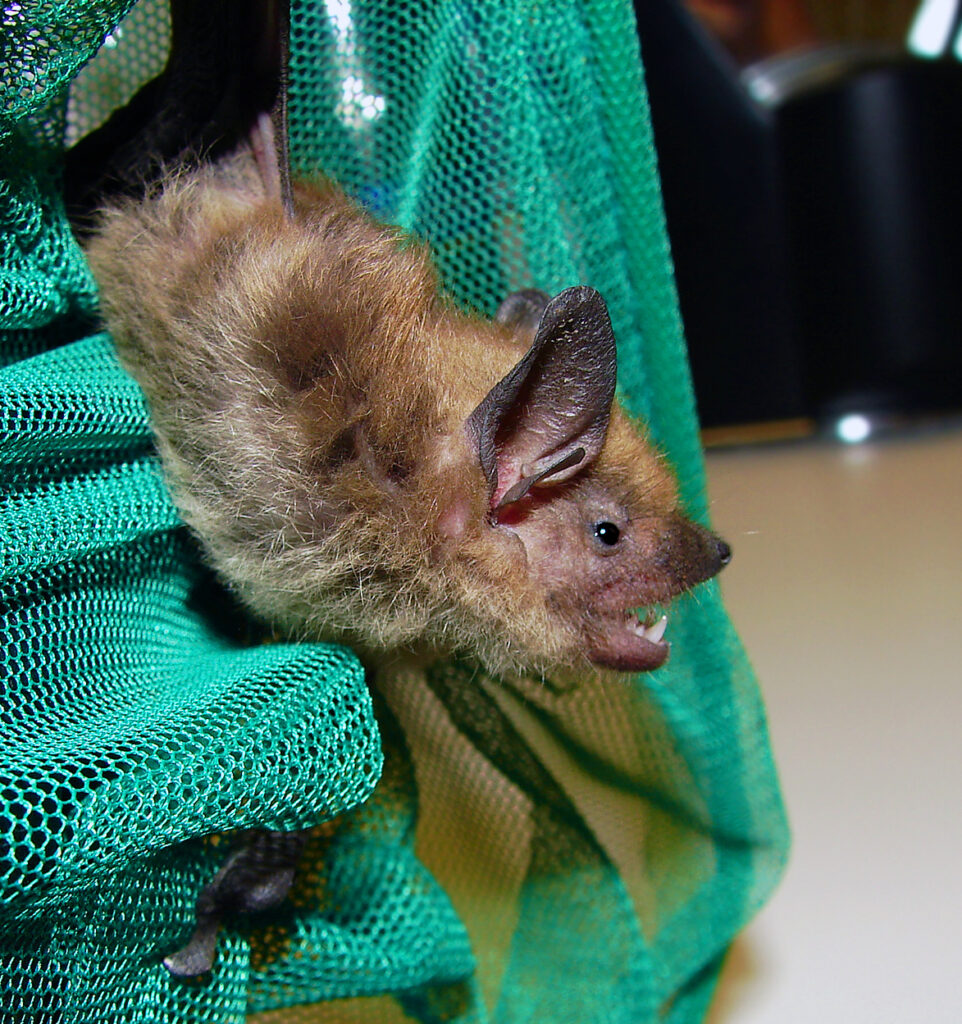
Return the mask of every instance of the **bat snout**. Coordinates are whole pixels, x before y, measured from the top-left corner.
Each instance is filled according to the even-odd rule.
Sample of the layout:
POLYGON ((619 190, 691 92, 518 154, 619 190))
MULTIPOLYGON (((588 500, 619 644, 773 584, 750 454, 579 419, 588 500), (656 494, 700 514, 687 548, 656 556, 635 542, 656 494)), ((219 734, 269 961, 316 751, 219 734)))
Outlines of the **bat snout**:
POLYGON ((732 552, 728 543, 706 528, 679 517, 671 520, 662 534, 659 554, 657 560, 672 588, 681 592, 713 577, 732 560, 732 552))
POLYGON ((643 560, 627 578, 605 579, 605 585, 595 592, 584 625, 587 657, 596 665, 622 672, 648 671, 661 667, 669 657, 670 643, 664 638, 669 617, 651 605, 666 606, 677 596, 717 574, 731 559, 731 549, 727 543, 707 529, 679 516, 665 519, 649 520, 642 536, 638 536, 638 549, 644 552, 643 560))

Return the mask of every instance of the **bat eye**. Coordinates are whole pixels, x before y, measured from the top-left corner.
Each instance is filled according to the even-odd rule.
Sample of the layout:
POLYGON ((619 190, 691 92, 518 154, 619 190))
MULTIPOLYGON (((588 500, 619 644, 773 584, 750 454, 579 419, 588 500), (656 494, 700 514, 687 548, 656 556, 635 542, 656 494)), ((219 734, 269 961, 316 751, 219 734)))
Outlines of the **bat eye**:
POLYGON ((620 530, 615 524, 608 521, 603 521, 595 524, 594 529, 594 535, 605 546, 612 547, 618 542, 620 535, 620 530))

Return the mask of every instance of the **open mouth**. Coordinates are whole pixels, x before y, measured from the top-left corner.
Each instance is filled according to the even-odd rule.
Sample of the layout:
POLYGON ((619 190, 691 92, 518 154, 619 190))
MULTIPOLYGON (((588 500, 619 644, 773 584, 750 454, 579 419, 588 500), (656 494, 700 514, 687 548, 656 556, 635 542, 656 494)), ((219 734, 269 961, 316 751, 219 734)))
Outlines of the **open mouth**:
POLYGON ((638 612, 629 611, 620 618, 607 618, 597 623, 589 650, 589 658, 594 664, 624 672, 650 671, 663 665, 669 657, 670 645, 664 638, 667 626, 667 616, 650 609, 645 609, 638 612))
POLYGON ((656 612, 648 609, 643 619, 641 612, 629 612, 627 616, 630 627, 638 636, 655 644, 662 644, 668 621, 666 613, 658 617, 656 612))

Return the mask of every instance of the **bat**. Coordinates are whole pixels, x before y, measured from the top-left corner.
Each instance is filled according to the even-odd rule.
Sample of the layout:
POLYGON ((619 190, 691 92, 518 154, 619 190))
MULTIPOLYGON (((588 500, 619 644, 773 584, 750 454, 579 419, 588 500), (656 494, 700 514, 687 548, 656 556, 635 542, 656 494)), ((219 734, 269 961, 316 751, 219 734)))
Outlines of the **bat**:
MULTIPOLYGON (((275 117, 254 116, 252 138, 210 159, 165 164, 140 195, 112 200, 95 217, 85 248, 100 289, 103 316, 124 364, 144 389, 165 474, 176 504, 218 573, 253 612, 289 637, 338 641, 354 648, 371 671, 396 658, 466 657, 493 673, 549 674, 587 668, 629 673, 657 669, 669 656, 664 605, 720 570, 732 556, 726 543, 685 515, 668 462, 615 399, 616 345, 607 308, 598 291, 575 285, 553 296, 532 288, 508 295, 491 320, 459 309, 442 293, 427 248, 370 218, 329 181, 290 181, 275 117)), ((249 863, 206 896, 202 941, 170 968, 185 975, 209 967, 217 918, 239 888, 251 893, 260 884, 236 882, 249 863)), ((277 870, 262 841, 257 857, 277 870)), ((283 895, 289 881, 259 888, 283 895)))
POLYGON ((109 210, 86 250, 101 291, 103 313, 125 365, 144 387, 171 493, 217 570, 254 612, 288 635, 342 641, 373 663, 392 652, 473 657, 491 672, 544 672, 586 664, 627 672, 657 668, 669 656, 663 621, 648 623, 635 612, 664 602, 717 572, 728 558, 728 547, 682 514, 668 465, 614 401, 616 344, 604 302, 591 288, 572 287, 551 298, 531 290, 509 297, 491 322, 460 312, 442 298, 426 251, 371 221, 329 184, 295 186, 292 216, 262 184, 254 158, 247 154, 165 180, 155 196, 109 210))

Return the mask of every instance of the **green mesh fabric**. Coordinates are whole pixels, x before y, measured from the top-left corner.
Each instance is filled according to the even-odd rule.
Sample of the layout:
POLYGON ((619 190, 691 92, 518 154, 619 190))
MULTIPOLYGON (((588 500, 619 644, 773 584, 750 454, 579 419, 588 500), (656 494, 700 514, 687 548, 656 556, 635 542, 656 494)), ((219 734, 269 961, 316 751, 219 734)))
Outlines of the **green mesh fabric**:
MULTIPOLYGON (((96 291, 63 217, 56 170, 65 139, 83 135, 163 64, 168 23, 159 3, 98 2, 5 3, 0 144, 0 601, 3 691, 0 742, 0 1020, 40 1022, 414 1021, 642 1024, 702 1020, 726 945, 770 892, 785 863, 786 830, 756 684, 712 583, 677 604, 671 618, 672 657, 667 667, 627 684, 492 680, 459 663, 385 673, 371 694, 350 651, 322 644, 265 643, 207 570, 165 493, 141 396, 93 324, 96 291), (192 983, 170 978, 159 960, 188 937, 197 891, 217 871, 238 830, 313 829, 293 891, 280 909, 224 927, 212 976, 192 983), (67 87, 109 33, 101 54, 67 87)), ((458 302, 491 312, 508 291, 533 284, 550 291, 586 282, 606 295, 620 346, 620 393, 674 459, 689 507, 704 517, 703 473, 630 5, 618 1, 303 2, 294 5, 291 138, 296 167, 331 174, 379 215, 431 241, 446 287, 458 302)))

